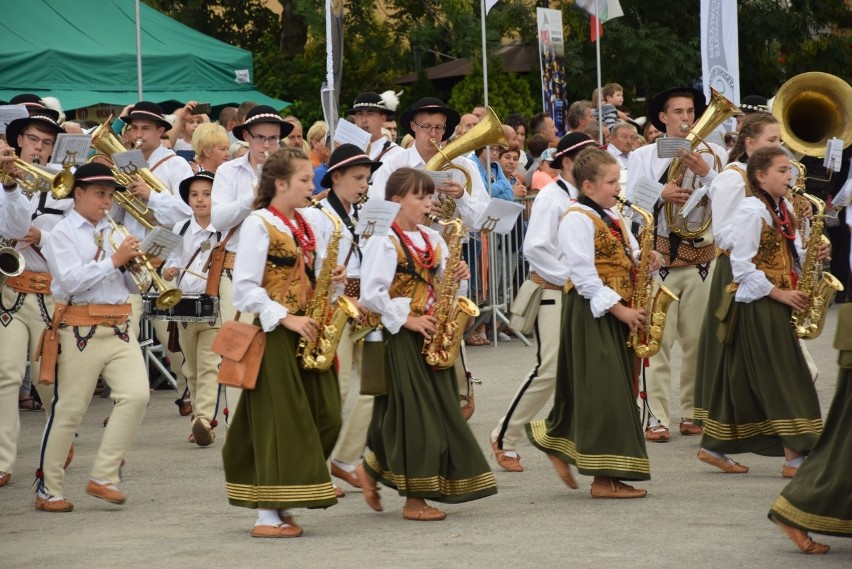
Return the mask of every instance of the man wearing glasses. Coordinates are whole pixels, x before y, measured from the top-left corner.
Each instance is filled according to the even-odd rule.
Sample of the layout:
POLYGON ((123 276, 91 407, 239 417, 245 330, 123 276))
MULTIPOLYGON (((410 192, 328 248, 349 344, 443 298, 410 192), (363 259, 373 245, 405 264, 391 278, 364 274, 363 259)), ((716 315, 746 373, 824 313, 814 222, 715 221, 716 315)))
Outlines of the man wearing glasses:
MULTIPOLYGON (((225 238, 225 261, 215 276, 212 269, 208 275, 208 293, 216 294, 213 288, 217 288, 220 301, 220 316, 222 322, 233 319, 236 313, 232 300, 232 286, 231 275, 240 234, 239 227, 242 222, 253 210, 255 190, 263 165, 268 157, 278 150, 282 141, 294 130, 294 124, 284 121, 272 106, 257 105, 248 112, 244 123, 233 128, 233 134, 239 140, 244 140, 248 145, 248 152, 240 157, 226 162, 217 169, 212 190, 211 223, 225 238), (218 288, 213 284, 218 281, 218 288)), ((234 410, 240 394, 240 389, 226 388, 227 407, 234 410)))

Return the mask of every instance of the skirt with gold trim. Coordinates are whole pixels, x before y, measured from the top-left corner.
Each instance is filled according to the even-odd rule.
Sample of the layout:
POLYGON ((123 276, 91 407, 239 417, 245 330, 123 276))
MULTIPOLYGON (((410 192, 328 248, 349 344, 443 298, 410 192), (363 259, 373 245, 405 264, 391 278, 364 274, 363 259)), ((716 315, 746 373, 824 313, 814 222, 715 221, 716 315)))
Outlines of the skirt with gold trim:
POLYGON ((765 296, 754 302, 738 304, 738 321, 732 342, 725 346, 712 388, 701 446, 717 452, 731 454, 749 452, 769 456, 783 456, 784 447, 804 453, 812 449, 822 429, 819 401, 804 356, 790 325, 791 309, 765 296))
POLYGON ((626 348, 628 328, 610 313, 596 319, 592 314, 590 302, 573 289, 562 298, 562 331, 557 364, 556 384, 553 407, 547 419, 534 421, 525 426, 532 445, 575 466, 580 473, 589 476, 608 476, 624 480, 650 480, 650 467, 634 392, 633 377, 636 361, 633 353, 626 348))
POLYGON ((266 336, 266 346, 255 389, 243 392, 233 416, 222 451, 228 499, 232 505, 250 508, 277 509, 327 507, 337 503, 326 462, 336 441, 341 425, 341 406, 337 376, 333 369, 318 374, 301 369, 295 356, 299 335, 280 326, 266 336))
POLYGON ((852 369, 841 369, 837 382, 836 392, 827 416, 824 430, 817 443, 792 480, 783 490, 772 506, 768 517, 778 519, 789 525, 807 531, 844 537, 852 537, 852 479, 848 468, 852 462, 852 438, 849 431, 852 424, 852 369))
POLYGON ((387 334, 386 369, 389 386, 388 396, 376 396, 367 441, 369 449, 364 462, 366 470, 385 485, 396 489, 401 496, 427 499, 447 503, 461 503, 492 495, 497 492, 495 478, 479 446, 461 413, 453 368, 439 371, 429 369, 421 353, 423 336, 402 328, 397 334, 387 334))
POLYGON ((716 261, 706 309, 700 334, 699 341, 694 389, 694 418, 697 424, 701 425, 707 415, 707 403, 710 398, 713 382, 721 358, 724 345, 717 338, 716 334, 719 321, 715 313, 726 287, 733 281, 733 276, 730 259, 727 255, 720 254, 716 261))

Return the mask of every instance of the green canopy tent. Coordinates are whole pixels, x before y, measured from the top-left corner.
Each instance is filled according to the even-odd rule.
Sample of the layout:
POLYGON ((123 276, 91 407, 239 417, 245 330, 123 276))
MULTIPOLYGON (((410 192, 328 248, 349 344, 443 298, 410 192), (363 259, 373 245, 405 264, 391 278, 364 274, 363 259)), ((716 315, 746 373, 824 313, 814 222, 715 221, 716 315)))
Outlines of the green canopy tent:
MULTIPOLYGON (((123 106, 138 101, 135 0, 6 0, 0 19, 0 100, 7 101, 17 94, 27 92, 57 97, 66 110, 101 104, 123 106)), ((146 5, 140 4, 143 98, 163 104, 168 111, 190 100, 209 102, 214 106, 236 105, 248 99, 281 110, 291 103, 265 96, 253 87, 253 60, 251 52, 227 44, 189 28, 146 5)))

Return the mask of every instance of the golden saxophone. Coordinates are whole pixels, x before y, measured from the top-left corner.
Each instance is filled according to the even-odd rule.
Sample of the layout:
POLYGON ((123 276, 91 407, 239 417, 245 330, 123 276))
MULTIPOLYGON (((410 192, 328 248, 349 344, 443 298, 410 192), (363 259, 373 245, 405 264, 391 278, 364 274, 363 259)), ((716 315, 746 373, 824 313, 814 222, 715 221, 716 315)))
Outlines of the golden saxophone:
POLYGON ((844 287, 837 278, 827 272, 823 271, 823 261, 818 258, 819 249, 821 244, 825 239, 823 235, 826 205, 824 201, 809 194, 801 187, 797 186, 791 189, 795 194, 803 197, 815 206, 817 211, 814 215, 810 233, 805 246, 805 257, 802 263, 802 273, 797 285, 797 290, 805 293, 809 300, 809 307, 805 310, 794 310, 791 319, 791 324, 798 338, 811 339, 818 337, 823 329, 827 312, 837 292, 843 291, 844 287))
POLYGON ((331 281, 332 271, 337 264, 339 245, 342 233, 342 223, 336 216, 330 213, 315 200, 311 200, 312 205, 317 208, 331 220, 334 225, 334 230, 327 247, 326 254, 311 297, 308 301, 305 314, 319 323, 321 329, 315 340, 309 342, 305 338, 300 339, 296 354, 302 367, 307 370, 324 371, 330 367, 347 321, 351 318, 358 318, 359 314, 358 309, 352 301, 343 296, 338 297, 337 302, 332 302, 334 291, 331 281))
POLYGON ((431 220, 445 226, 444 238, 448 247, 448 257, 442 278, 436 287, 437 300, 432 313, 438 320, 437 333, 432 337, 426 339, 421 352, 429 366, 439 369, 451 368, 455 363, 469 318, 478 316, 480 311, 476 304, 468 298, 456 296, 460 282, 453 276, 461 258, 464 229, 460 219, 442 220, 430 215, 431 220))
POLYGON ((663 336, 668 310, 671 303, 680 299, 661 283, 655 296, 653 295, 654 283, 650 267, 653 252, 654 230, 654 219, 651 213, 622 197, 617 197, 618 201, 623 205, 630 208, 645 219, 645 223, 640 233, 639 242, 641 247, 634 292, 631 301, 631 307, 638 310, 644 309, 647 316, 647 323, 643 331, 637 329, 631 330, 627 340, 627 344, 639 358, 648 358, 656 354, 660 348, 660 342, 663 336))

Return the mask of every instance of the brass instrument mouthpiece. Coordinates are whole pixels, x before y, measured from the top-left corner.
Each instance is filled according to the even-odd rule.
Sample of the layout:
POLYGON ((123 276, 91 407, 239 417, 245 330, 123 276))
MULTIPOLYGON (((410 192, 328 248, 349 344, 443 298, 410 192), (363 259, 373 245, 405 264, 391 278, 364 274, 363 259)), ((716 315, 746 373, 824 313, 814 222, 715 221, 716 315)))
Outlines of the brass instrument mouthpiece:
POLYGON ((691 129, 690 128, 688 124, 689 123, 683 122, 679 125, 679 130, 682 132, 687 132, 691 129))

